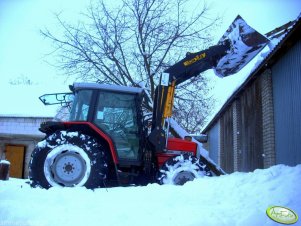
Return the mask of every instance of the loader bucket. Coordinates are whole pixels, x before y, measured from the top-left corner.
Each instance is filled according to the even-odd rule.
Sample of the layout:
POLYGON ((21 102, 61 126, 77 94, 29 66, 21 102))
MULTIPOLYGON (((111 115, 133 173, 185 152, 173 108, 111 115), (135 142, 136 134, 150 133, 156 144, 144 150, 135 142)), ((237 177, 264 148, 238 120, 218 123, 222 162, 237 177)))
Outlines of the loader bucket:
POLYGON ((223 44, 226 42, 230 43, 230 48, 227 52, 226 55, 219 60, 216 67, 214 69, 215 74, 220 77, 223 77, 237 73, 241 69, 259 53, 266 45, 269 41, 266 37, 262 35, 251 27, 238 15, 225 33, 219 41, 218 44, 223 44))

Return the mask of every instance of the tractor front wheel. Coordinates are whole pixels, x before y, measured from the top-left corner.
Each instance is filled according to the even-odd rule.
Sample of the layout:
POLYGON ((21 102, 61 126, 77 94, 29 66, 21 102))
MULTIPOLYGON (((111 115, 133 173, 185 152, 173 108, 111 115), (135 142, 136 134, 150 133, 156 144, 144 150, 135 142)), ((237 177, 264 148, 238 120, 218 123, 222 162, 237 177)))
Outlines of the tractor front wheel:
POLYGON ((166 163, 162 165, 159 171, 157 178, 159 184, 167 184, 182 185, 189 181, 196 179, 194 178, 198 178, 206 176, 212 176, 212 174, 209 168, 203 163, 199 161, 196 157, 188 155, 180 155, 170 158, 166 163))
POLYGON ((102 146, 91 137, 79 132, 61 131, 57 131, 39 143, 33 152, 29 167, 29 176, 33 187, 39 186, 47 189, 54 186, 67 187, 77 187, 84 186, 88 188, 92 188, 102 187, 105 185, 105 181, 107 174, 107 167, 106 156, 102 146))

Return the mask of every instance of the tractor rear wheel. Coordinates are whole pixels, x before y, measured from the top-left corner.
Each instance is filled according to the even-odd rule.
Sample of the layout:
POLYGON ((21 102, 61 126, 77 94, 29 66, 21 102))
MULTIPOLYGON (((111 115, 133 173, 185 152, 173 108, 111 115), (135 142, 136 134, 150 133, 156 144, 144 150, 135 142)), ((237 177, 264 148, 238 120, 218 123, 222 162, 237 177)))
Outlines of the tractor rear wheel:
POLYGON ((91 189, 104 186, 107 175, 107 162, 105 153, 103 147, 90 136, 78 132, 64 131, 57 131, 38 144, 32 154, 29 169, 29 175, 31 182, 31 186, 34 187, 38 186, 47 189, 54 186, 67 187, 84 186, 91 189))
POLYGON ((157 178, 159 184, 167 184, 182 185, 189 181, 196 179, 194 178, 198 178, 206 176, 212 176, 212 174, 210 170, 207 166, 207 165, 199 161, 196 157, 188 155, 179 155, 181 156, 176 156, 169 159, 166 163, 162 165, 159 171, 157 178))

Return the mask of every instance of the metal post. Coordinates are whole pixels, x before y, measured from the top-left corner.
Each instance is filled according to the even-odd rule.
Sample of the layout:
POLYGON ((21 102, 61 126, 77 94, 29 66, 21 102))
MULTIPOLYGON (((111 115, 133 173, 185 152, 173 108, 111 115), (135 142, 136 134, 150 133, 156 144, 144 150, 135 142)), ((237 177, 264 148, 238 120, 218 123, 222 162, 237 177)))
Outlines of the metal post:
POLYGON ((8 180, 9 178, 9 174, 10 162, 5 160, 1 160, 0 163, 0 180, 8 180))

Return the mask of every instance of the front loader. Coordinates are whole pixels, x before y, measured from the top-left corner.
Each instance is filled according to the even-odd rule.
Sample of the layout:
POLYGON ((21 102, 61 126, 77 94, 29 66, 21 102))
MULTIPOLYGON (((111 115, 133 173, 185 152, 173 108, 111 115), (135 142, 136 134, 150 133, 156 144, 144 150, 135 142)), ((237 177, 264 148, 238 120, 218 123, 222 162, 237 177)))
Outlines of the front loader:
POLYGON ((268 42, 266 38, 247 25, 242 18, 238 16, 217 45, 196 53, 189 53, 184 59, 167 69, 160 79, 160 85, 156 88, 151 125, 151 132, 149 133, 142 109, 142 105, 146 97, 144 90, 140 88, 91 83, 76 83, 69 87, 73 93, 59 94, 50 94, 39 97, 44 104, 64 103, 72 105, 69 120, 64 122, 44 122, 39 129, 47 136, 36 146, 29 165, 31 185, 46 188, 54 186, 69 187, 84 186, 88 188, 136 185, 144 185, 148 183, 173 184, 180 185, 199 177, 224 174, 222 170, 206 156, 197 156, 197 143, 190 140, 169 137, 169 120, 172 115, 173 100, 177 85, 209 69, 213 69, 218 76, 223 77, 236 73, 250 61, 268 42))

